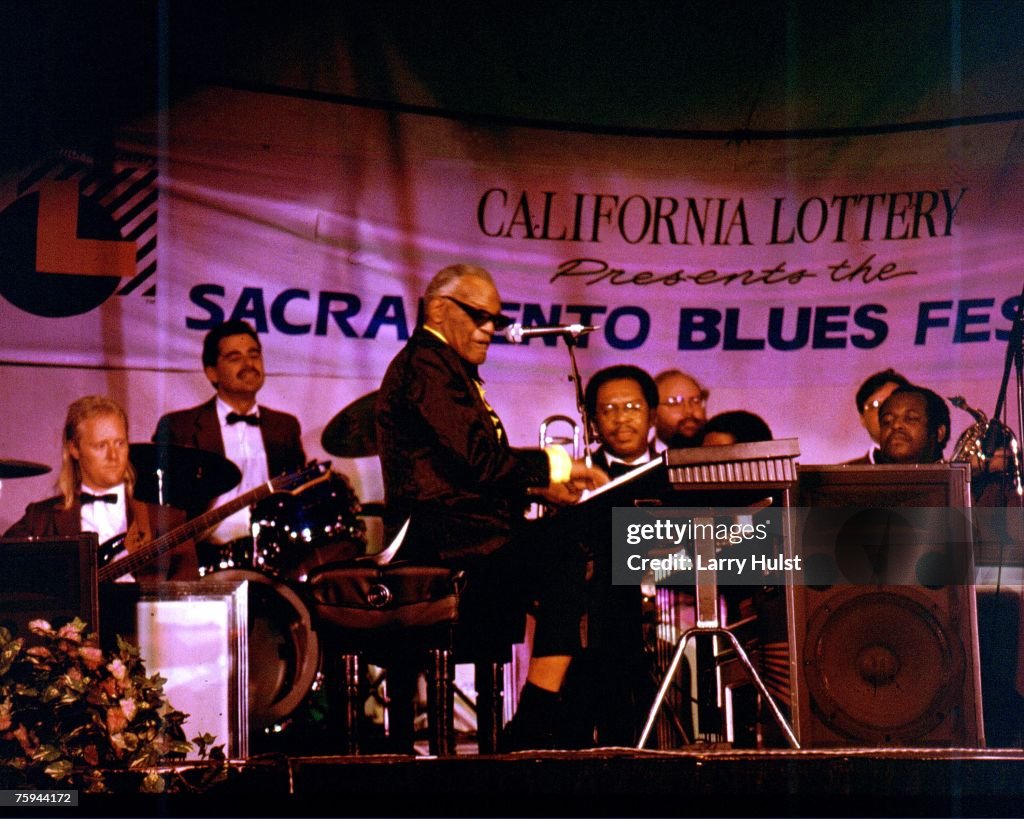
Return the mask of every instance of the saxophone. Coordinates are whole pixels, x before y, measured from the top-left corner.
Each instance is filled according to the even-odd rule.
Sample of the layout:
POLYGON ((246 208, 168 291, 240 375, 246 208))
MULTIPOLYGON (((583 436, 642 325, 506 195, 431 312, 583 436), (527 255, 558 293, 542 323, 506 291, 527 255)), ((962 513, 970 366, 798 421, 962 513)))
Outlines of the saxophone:
POLYGON ((984 412, 969 405, 963 397, 958 395, 948 398, 952 405, 967 412, 975 419, 975 423, 964 431, 959 438, 949 459, 953 462, 965 462, 984 471, 988 471, 990 457, 984 453, 984 443, 992 428, 995 428, 996 449, 1006 449, 1005 480, 1012 485, 1017 496, 1024 496, 1024 484, 1021 479, 1024 474, 1020 445, 1012 430, 1006 425, 995 419, 988 419, 984 412))

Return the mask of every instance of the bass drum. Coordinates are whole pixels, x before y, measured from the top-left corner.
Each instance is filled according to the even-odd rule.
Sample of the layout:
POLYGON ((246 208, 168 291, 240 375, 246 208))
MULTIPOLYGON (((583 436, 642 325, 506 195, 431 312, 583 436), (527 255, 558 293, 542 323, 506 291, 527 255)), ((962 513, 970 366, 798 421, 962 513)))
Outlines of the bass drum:
POLYGON ((248 652, 249 718, 250 745, 253 752, 259 752, 265 738, 279 730, 299 707, 313 688, 319 672, 321 659, 319 639, 314 628, 310 610, 289 584, 253 570, 231 569, 204 575, 204 582, 248 582, 248 611, 249 629, 248 652))
POLYGON ((345 476, 331 472, 298 493, 283 492, 273 493, 256 504, 252 511, 255 563, 258 569, 301 582, 313 568, 330 562, 349 560, 366 552, 366 524, 360 516, 362 510, 356 495, 345 476))

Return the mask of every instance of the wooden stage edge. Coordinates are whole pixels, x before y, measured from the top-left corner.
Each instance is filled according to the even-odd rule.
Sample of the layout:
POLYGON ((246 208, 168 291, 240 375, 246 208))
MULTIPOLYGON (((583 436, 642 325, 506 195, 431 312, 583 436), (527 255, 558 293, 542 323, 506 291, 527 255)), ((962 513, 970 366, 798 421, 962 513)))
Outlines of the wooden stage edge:
POLYGON ((76 815, 119 816, 569 816, 1024 816, 1024 751, 1009 749, 906 749, 850 748, 795 751, 711 750, 641 751, 621 747, 571 752, 530 752, 489 756, 469 754, 443 758, 386 755, 298 757, 270 756, 232 762, 227 779, 202 795, 82 795, 76 815))

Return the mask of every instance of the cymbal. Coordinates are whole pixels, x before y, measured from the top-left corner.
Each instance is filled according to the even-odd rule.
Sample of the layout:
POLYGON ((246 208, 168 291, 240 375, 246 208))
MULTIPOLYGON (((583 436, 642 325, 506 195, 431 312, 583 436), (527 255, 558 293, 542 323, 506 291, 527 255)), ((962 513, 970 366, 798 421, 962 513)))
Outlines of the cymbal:
POLYGON ((51 471, 51 467, 47 465, 33 462, 9 459, 0 459, 0 479, 9 479, 35 476, 47 473, 51 471))
POLYGON ((376 416, 375 407, 378 391, 374 391, 351 403, 333 417, 325 428, 321 438, 321 444, 325 451, 338 457, 355 458, 378 455, 376 436, 376 416))
POLYGON ((237 466, 222 455, 193 447, 166 444, 132 443, 129 448, 130 460, 136 471, 135 497, 145 502, 172 506, 182 509, 192 509, 207 505, 209 501, 238 485, 242 476, 237 466))

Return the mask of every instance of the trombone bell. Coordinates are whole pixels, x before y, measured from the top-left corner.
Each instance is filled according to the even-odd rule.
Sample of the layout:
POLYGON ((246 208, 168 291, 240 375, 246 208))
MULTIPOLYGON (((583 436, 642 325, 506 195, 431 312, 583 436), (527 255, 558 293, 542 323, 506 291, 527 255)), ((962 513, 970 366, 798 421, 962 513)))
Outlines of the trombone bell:
POLYGON ((563 415, 552 415, 543 420, 539 427, 539 444, 542 449, 551 445, 571 446, 571 454, 574 460, 580 459, 583 454, 583 444, 580 429, 578 423, 570 417, 563 415), (567 428, 560 434, 553 434, 551 428, 557 424, 567 428))

